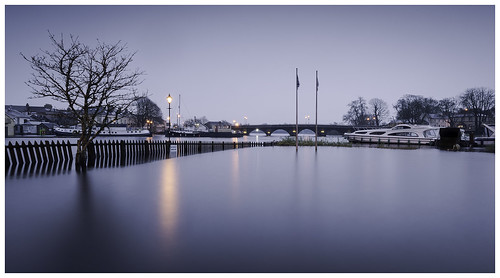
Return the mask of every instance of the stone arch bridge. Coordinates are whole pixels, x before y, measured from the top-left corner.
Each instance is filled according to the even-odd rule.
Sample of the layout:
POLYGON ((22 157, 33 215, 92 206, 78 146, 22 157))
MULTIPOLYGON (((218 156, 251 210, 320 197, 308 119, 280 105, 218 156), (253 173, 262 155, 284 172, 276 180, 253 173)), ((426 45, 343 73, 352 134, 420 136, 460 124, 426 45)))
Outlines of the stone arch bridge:
MULTIPOLYGON (((233 130, 242 132, 244 134, 249 134, 255 131, 262 131, 268 136, 278 130, 282 130, 287 132, 290 136, 294 136, 296 131, 296 124, 261 124, 259 125, 241 125, 232 127, 233 130)), ((375 128, 372 126, 362 126, 340 125, 327 125, 323 124, 318 126, 318 136, 335 135, 342 135, 347 132, 350 132, 361 129, 375 128)), ((299 134, 304 130, 309 130, 315 133, 316 127, 314 124, 298 124, 298 130, 299 134)))

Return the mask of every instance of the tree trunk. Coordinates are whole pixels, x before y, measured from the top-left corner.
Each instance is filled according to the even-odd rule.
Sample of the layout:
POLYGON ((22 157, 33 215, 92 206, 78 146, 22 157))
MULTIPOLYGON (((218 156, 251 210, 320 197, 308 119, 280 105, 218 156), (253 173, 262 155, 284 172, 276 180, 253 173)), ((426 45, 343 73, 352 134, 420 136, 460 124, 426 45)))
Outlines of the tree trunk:
POLYGON ((85 135, 82 135, 80 139, 78 140, 77 145, 77 150, 75 160, 75 165, 77 170, 81 170, 85 171, 87 166, 87 153, 88 137, 87 139, 85 135))

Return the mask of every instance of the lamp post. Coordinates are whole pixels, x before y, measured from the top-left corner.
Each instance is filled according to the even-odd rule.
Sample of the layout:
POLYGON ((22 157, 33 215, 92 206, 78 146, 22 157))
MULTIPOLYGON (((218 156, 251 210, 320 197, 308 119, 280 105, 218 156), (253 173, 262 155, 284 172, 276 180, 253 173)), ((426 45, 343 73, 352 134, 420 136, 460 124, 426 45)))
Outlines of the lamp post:
POLYGON ((171 107, 170 107, 172 100, 172 96, 171 98, 170 93, 167 98, 167 101, 169 105, 168 108, 169 113, 168 120, 168 132, 169 142, 170 140, 170 128, 171 124, 170 120, 171 122, 170 113, 171 107))

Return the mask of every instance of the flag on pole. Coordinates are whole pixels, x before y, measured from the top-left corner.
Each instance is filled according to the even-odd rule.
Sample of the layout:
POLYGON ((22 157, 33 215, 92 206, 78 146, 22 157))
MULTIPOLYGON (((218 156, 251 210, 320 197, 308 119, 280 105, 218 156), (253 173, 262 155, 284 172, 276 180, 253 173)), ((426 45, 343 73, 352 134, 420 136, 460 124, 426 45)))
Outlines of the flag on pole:
POLYGON ((298 73, 296 75, 296 87, 299 88, 300 84, 299 82, 298 73))
POLYGON ((318 91, 319 85, 319 83, 317 73, 316 74, 316 91, 318 91))

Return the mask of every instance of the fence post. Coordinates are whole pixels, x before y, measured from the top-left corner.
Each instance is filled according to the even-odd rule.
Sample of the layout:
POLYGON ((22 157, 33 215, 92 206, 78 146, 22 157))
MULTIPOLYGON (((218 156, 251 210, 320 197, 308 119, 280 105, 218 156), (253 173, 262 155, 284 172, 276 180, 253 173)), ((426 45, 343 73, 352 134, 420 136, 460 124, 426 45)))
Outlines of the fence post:
POLYGON ((146 140, 144 143, 145 153, 146 160, 147 159, 149 159, 150 153, 149 144, 146 140))
POLYGON ((171 146, 171 142, 169 141, 167 141, 165 142, 166 146, 166 151, 167 159, 170 158, 171 146))
POLYGON ((222 141, 222 150, 224 150, 224 141, 222 141))
POLYGON ((47 155, 49 162, 49 164, 52 164, 54 161, 54 157, 52 153, 51 146, 50 148, 50 143, 47 139, 45 142, 45 150, 47 151, 47 155))
POLYGON ((53 155, 54 161, 54 162, 58 162, 59 158, 58 157, 56 146, 53 140, 51 143, 51 151, 53 155))
POLYGON ((17 161, 15 153, 15 148, 13 144, 11 143, 13 142, 9 142, 8 147, 10 156, 12 163, 13 166, 16 166, 17 165, 17 161))
POLYGON ((36 160, 33 146, 31 142, 29 142, 27 143, 27 147, 30 157, 31 163, 34 164, 36 163, 36 160))
POLYGON ((88 156, 88 167, 94 167, 95 165, 96 154, 95 151, 95 146, 93 141, 90 141, 87 148, 88 156))
POLYGON ((66 145, 67 147, 69 157, 70 163, 73 159, 73 155, 71 147, 71 144, 69 140, 68 140, 66 145))
POLYGON ((6 170, 11 164, 8 153, 8 146, 5 146, 5 156, 6 170))
POLYGON ((17 156, 17 158, 19 162, 20 165, 24 164, 21 148, 21 147, 18 143, 17 141, 15 144, 15 148, 17 156))
POLYGON ((122 140, 120 142, 120 165, 123 166, 125 165, 125 160, 126 152, 125 147, 126 149, 125 142, 126 141, 122 140))
POLYGON ((21 146, 23 153, 23 157, 25 161, 26 164, 29 164, 30 163, 30 159, 29 157, 27 145, 26 145, 23 140, 21 146))
POLYGON ((41 146, 35 141, 33 145, 34 151, 35 152, 38 164, 41 164, 43 162, 42 159, 41 150, 41 146))
POLYGON ((57 150, 60 161, 61 161, 65 160, 64 153, 63 155, 62 147, 61 143, 57 140, 56 145, 57 150))
POLYGON ((104 159, 108 160, 109 156, 109 152, 108 143, 107 141, 102 141, 101 144, 102 142, 103 150, 104 150, 103 157, 104 159))

